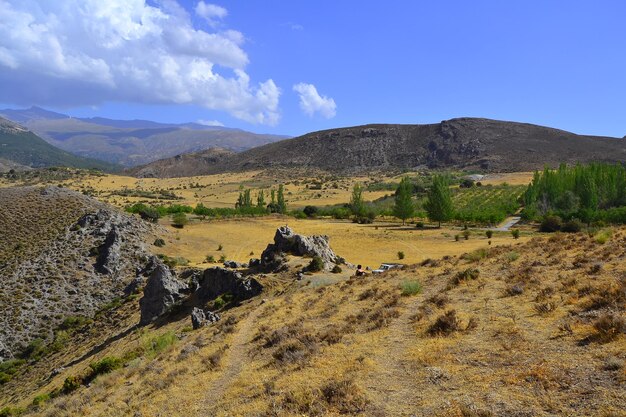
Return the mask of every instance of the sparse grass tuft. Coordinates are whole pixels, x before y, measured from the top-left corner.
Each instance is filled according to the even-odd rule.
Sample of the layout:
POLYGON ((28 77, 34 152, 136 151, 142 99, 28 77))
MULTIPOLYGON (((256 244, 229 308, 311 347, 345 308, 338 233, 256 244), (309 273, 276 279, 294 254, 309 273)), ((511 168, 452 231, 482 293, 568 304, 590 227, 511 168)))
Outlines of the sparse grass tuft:
POLYGON ((422 287, 420 282, 416 280, 406 280, 408 281, 403 281, 400 287, 401 287, 401 295, 404 296, 410 296, 418 294, 422 291, 422 287))

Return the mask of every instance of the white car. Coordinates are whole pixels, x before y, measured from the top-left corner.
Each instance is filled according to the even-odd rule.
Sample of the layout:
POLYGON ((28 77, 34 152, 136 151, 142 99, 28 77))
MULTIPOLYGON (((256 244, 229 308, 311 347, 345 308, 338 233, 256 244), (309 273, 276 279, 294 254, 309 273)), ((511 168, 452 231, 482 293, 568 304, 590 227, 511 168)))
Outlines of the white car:
POLYGON ((372 271, 373 274, 380 274, 387 271, 391 269, 398 269, 403 267, 405 265, 400 264, 388 263, 384 263, 377 269, 372 271))

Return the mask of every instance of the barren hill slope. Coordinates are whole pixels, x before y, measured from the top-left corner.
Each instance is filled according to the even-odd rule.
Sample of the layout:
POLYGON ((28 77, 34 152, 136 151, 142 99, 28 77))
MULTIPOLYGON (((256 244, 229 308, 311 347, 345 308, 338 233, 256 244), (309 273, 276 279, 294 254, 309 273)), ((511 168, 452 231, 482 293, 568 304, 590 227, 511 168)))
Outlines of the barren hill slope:
POLYGON ((598 161, 620 162, 626 160, 626 141, 622 139, 578 135, 565 131, 529 124, 474 118, 458 118, 435 124, 417 125, 368 125, 314 132, 297 138, 285 140, 246 151, 233 156, 203 170, 203 174, 281 167, 286 168, 299 167, 346 173, 394 169, 399 170, 420 167, 443 168, 476 168, 494 172, 535 170, 548 165, 555 166, 563 162, 568 163, 598 161))
POLYGON ((71 340, 67 349, 30 368, 0 389, 0 398, 12 396, 11 404, 27 406, 35 395, 56 392, 58 397, 29 406, 26 415, 59 416, 83 415, 288 416, 362 415, 367 416, 622 416, 626 405, 626 324, 626 230, 620 229, 605 244, 585 234, 552 236, 517 245, 486 248, 481 256, 446 257, 377 276, 337 279, 321 273, 294 280, 295 270, 258 277, 265 288, 261 296, 220 311, 221 321, 192 331, 188 312, 175 311, 166 319, 139 332, 131 332, 139 318, 138 306, 128 302, 112 313, 118 325, 98 321, 71 340), (90 373, 105 359, 119 368, 66 392, 61 390, 64 382, 90 373), (68 365, 60 373, 42 382, 36 377, 63 364, 68 365), (95 351, 88 348, 94 344, 102 348, 95 351))

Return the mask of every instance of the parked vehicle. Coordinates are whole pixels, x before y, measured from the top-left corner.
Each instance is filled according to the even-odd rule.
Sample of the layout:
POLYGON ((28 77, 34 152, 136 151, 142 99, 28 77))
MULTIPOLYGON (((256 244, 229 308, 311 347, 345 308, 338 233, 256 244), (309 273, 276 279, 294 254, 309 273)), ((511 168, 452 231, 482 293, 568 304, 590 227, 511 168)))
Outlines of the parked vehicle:
POLYGON ((394 269, 399 269, 403 267, 404 266, 403 264, 391 263, 383 263, 379 268, 372 271, 373 274, 380 274, 389 270, 394 269))

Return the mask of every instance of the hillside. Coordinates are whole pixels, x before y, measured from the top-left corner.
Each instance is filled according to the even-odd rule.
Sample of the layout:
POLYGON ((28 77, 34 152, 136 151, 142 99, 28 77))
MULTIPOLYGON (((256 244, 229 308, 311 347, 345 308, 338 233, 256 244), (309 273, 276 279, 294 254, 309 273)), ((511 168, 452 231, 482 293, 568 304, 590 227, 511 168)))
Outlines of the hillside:
POLYGON ((56 187, 13 187, 0 189, 0 301, 0 358, 10 358, 22 351, 37 338, 50 342, 54 331, 66 318, 77 316, 88 317, 120 295, 123 288, 135 277, 135 268, 144 265, 148 255, 145 246, 145 235, 151 231, 147 224, 80 193, 56 187))
POLYGON ((384 170, 401 170, 419 167, 461 169, 477 169, 490 172, 503 172, 526 171, 542 168, 546 165, 555 166, 561 163, 600 161, 623 162, 626 158, 626 143, 623 139, 577 135, 570 132, 529 124, 472 118, 459 118, 428 125, 370 125, 336 129, 317 132, 252 149, 233 156, 204 170, 198 169, 195 175, 272 168, 298 168, 319 169, 332 172, 349 173, 384 170))
MULTIPOLYGON (((6 160, 10 161, 14 164, 26 166, 34 168, 54 166, 62 166, 78 168, 89 168, 98 169, 109 172, 118 170, 120 167, 114 164, 87 158, 80 157, 59 149, 45 141, 32 132, 25 128, 8 120, 0 118, 0 158, 6 160)), ((7 166, 11 165, 7 162, 2 164, 7 166)), ((12 166, 9 169, 16 167, 12 166)))
POLYGON ((211 148, 200 152, 184 154, 178 155, 172 158, 162 159, 143 166, 135 167, 125 171, 130 175, 142 178, 166 178, 187 177, 200 175, 236 153, 222 148, 211 148))
POLYGON ((349 279, 346 274, 315 273, 294 281, 298 257, 291 258, 289 271, 255 276, 264 287, 262 295, 220 309, 221 320, 193 331, 188 310, 183 306, 154 324, 135 331, 140 316, 137 302, 126 302, 107 315, 116 321, 102 319, 84 327, 68 341, 65 349, 28 368, 0 388, 0 403, 29 406, 25 415, 58 416, 82 415, 297 416, 355 415, 374 416, 622 416, 626 405, 626 326, 626 233, 622 228, 604 244, 584 234, 537 238, 523 244, 484 249, 483 256, 448 256, 377 276, 349 279), (87 374, 88 385, 71 385, 87 374), (57 389, 56 399, 45 396, 57 389), (58 368, 48 379, 40 378, 58 368))
POLYGON ((21 123, 39 135, 51 144, 79 156, 94 158, 126 166, 134 166, 184 153, 202 151, 214 147, 219 147, 238 152, 287 138, 285 136, 253 133, 242 130, 218 126, 207 126, 196 123, 173 124, 141 120, 118 120, 103 118, 75 118, 36 107, 23 110, 0 109, 0 115, 21 123))

